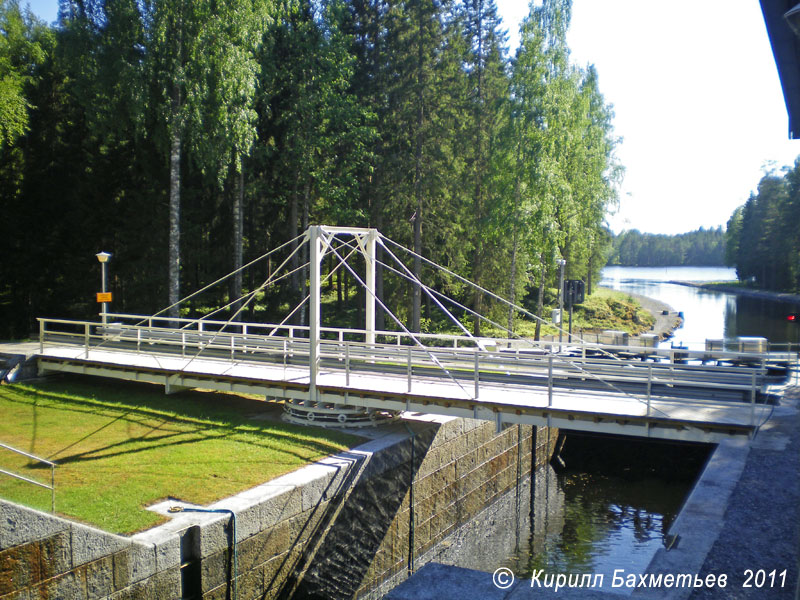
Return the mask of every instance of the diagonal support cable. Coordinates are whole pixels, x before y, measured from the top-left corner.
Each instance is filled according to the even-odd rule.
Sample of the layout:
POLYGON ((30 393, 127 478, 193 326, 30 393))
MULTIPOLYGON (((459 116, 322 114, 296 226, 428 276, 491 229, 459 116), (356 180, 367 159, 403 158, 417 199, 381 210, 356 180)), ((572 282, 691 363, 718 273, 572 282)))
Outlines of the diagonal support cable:
MULTIPOLYGON (((643 404, 647 404, 647 400, 633 394, 622 390, 612 383, 606 380, 565 357, 559 357, 562 361, 591 378, 608 387, 609 389, 643 404)), ((503 330, 521 340, 530 342, 501 325, 482 315, 472 310, 443 294, 419 282, 424 288, 444 299, 467 311, 473 315, 503 330)), ((393 271, 399 275, 411 281, 419 281, 414 278, 409 277, 398 271, 385 263, 377 261, 383 266, 393 271)), ((396 246, 403 249, 416 256, 420 256, 382 235, 380 239, 386 239, 396 246)), ((451 274, 451 272, 445 268, 427 259, 424 259, 431 265, 451 274)), ((515 305, 490 292, 485 292, 504 302, 509 306, 516 307, 515 305)), ((476 289, 486 291, 476 284, 472 284, 476 289)), ((456 276, 467 282, 472 283, 465 279, 458 276, 456 276)), ((607 353, 616 359, 621 360, 617 357, 607 353)), ((528 312, 519 307, 522 312, 528 312)))
MULTIPOLYGON (((436 357, 424 344, 422 344, 416 335, 408 330, 402 323, 374 293, 345 261, 344 265, 351 273, 356 280, 379 304, 395 322, 415 343, 427 353, 433 363, 443 371, 464 393, 468 399, 475 400, 474 396, 471 395, 452 374, 436 357)), ((330 248, 332 252, 341 259, 341 258, 334 248, 330 248)))
MULTIPOLYGON (((280 328, 284 326, 289 319, 311 298, 309 293, 300 303, 299 302, 286 317, 269 332, 268 337, 273 336, 280 328)), ((321 280, 320 285, 326 283, 341 266, 342 262, 341 261, 321 280)), ((350 252, 344 260, 346 260, 358 249, 343 241, 342 245, 352 248, 350 252)), ((307 263, 303 266, 306 266, 310 263, 307 263)))
MULTIPOLYGON (((517 305, 469 280, 409 249, 388 238, 382 234, 379 234, 381 239, 385 240, 415 257, 419 258, 430 265, 454 277, 460 281, 497 300, 509 307, 544 324, 549 324, 546 320, 539 316, 532 313, 523 307, 517 305)), ((621 360, 619 357, 598 347, 599 351, 615 360, 621 360)), ((583 343, 588 343, 578 336, 573 334, 572 338, 576 338, 583 343)), ((567 331, 557 326, 556 328, 563 333, 568 333, 567 331)), ((507 331, 507 329, 501 328, 507 331)))
MULTIPOLYGON (((473 338, 473 336, 465 326, 431 294, 427 285, 423 284, 403 262, 384 244, 382 239, 378 238, 381 245, 395 262, 402 267, 405 272, 411 277, 411 281, 417 285, 419 285, 434 302, 439 306, 449 319, 453 321, 468 337, 473 338)), ((384 263, 376 259, 376 263, 389 267, 384 263)))

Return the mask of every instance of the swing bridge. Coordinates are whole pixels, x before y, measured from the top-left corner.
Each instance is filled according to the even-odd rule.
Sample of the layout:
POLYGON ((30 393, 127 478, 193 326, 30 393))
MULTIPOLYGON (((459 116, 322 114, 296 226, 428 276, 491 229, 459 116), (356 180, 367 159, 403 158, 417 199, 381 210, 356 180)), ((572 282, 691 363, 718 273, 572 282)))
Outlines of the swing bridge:
POLYGON ((262 395, 266 400, 283 402, 286 420, 309 424, 350 427, 371 424, 408 412, 476 418, 495 422, 498 429, 515 423, 673 440, 717 442, 730 437, 752 436, 771 414, 766 388, 775 364, 787 371, 797 358, 788 353, 703 351, 607 346, 572 340, 567 344, 529 341, 421 282, 397 255, 414 258, 532 320, 538 317, 386 238, 375 229, 310 226, 303 234, 242 267, 239 272, 280 251, 289 254, 259 287, 223 307, 196 319, 165 316, 166 312, 237 273, 231 273, 152 316, 102 313, 100 322, 39 318, 39 373, 74 373, 164 385, 166 394, 194 388, 262 395), (413 333, 376 294, 377 266, 416 287, 462 332, 458 335, 413 333), (321 287, 342 268, 364 289, 364 329, 326 327, 321 324, 321 287), (239 320, 244 310, 268 287, 306 267, 308 271, 308 294, 279 324, 252 323, 239 320), (466 313, 508 333, 505 339, 474 337, 452 312, 466 313), (382 310, 396 330, 376 330, 376 310, 382 310), (307 326, 289 323, 293 316, 308 308, 307 326), (352 256, 362 256, 365 269, 361 274, 350 264, 352 256), (336 264, 323 278, 322 261, 328 255, 336 264), (294 268, 302 247, 309 261, 294 268), (226 320, 212 318, 227 309, 233 314, 226 320), (377 258, 380 245, 384 260, 377 258))

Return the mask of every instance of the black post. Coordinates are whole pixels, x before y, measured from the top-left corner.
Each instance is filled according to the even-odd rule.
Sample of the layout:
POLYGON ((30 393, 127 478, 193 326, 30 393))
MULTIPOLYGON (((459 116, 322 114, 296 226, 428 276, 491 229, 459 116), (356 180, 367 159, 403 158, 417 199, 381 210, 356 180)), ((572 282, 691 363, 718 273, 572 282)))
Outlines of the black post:
POLYGON ((573 305, 574 304, 570 303, 569 308, 569 329, 568 342, 571 343, 572 339, 572 334, 573 312, 573 305))

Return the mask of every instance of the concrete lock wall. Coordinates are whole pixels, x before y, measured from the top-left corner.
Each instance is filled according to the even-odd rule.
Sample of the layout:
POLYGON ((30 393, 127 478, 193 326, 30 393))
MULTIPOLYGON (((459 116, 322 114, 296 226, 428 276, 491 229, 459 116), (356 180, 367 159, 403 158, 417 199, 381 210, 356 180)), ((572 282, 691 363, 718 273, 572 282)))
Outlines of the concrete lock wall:
POLYGON ((406 421, 385 436, 320 461, 207 507, 235 513, 236 552, 232 552, 233 521, 229 513, 180 512, 163 525, 130 537, 118 536, 0 500, 0 600, 35 600, 40 598, 111 599, 145 599, 201 598, 208 600, 232 598, 377 598, 407 577, 411 561, 416 569, 432 557, 438 545, 515 486, 552 455, 557 436, 555 431, 514 425, 497 434, 494 424, 476 420, 441 418, 434 422, 406 421))

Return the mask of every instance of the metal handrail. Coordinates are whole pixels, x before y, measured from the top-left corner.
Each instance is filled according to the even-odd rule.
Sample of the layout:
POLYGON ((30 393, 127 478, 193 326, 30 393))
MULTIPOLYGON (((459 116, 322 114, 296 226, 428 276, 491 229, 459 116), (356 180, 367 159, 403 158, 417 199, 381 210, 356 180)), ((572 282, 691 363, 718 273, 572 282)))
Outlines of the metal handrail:
MULTIPOLYGON (((122 325, 116 331, 114 325, 102 326, 92 322, 60 321, 47 321, 82 325, 85 332, 49 332, 44 328, 42 342, 46 341, 48 332, 63 338, 80 339, 87 349, 94 347, 87 343, 94 339, 107 341, 136 341, 137 345, 158 343, 167 346, 179 346, 206 349, 243 350, 252 353, 256 352, 267 353, 284 351, 263 346, 259 342, 275 343, 282 342, 284 338, 228 332, 216 332, 122 325), (90 327, 101 327, 99 334, 90 332, 90 327), (172 334, 181 333, 179 340, 172 334)), ((336 350, 347 344, 357 353, 367 355, 372 360, 380 356, 388 360, 397 355, 396 345, 391 344, 321 340, 322 354, 328 355, 327 349, 336 350)), ((538 355, 529 353, 480 351, 481 355, 486 357, 483 362, 498 366, 534 366, 546 361, 546 354, 538 355)), ((566 366, 583 365, 593 366, 599 370, 616 372, 623 368, 632 371, 646 368, 642 361, 609 361, 604 359, 588 357, 559 358, 560 363, 566 366)), ((429 357, 431 353, 446 360, 452 358, 456 361, 471 362, 476 349, 407 346, 416 354, 429 357)), ((711 367, 697 365, 656 363, 654 367, 657 371, 666 370, 688 374, 692 372, 705 373, 712 371, 718 373, 743 374, 746 368, 721 366, 711 367)), ((287 338, 296 353, 308 343, 304 338, 287 338)), ((763 366, 753 367, 760 372, 764 371, 763 366)))
POLYGON ((55 471, 56 463, 47 460, 32 454, 25 452, 3 443, 0 443, 0 447, 39 462, 49 465, 51 470, 51 481, 50 485, 44 484, 40 482, 0 468, 0 473, 10 476, 13 478, 24 481, 31 484, 51 490, 51 512, 55 514, 55 471))
MULTIPOLYGON (((119 325, 132 329, 175 331, 173 327, 160 327, 152 325, 157 322, 195 324, 199 328, 185 330, 202 333, 238 336, 259 335, 266 337, 282 337, 273 335, 253 334, 251 330, 286 330, 291 338, 295 338, 295 331, 307 332, 310 327, 297 325, 239 322, 162 317, 116 313, 108 313, 107 318, 134 320, 147 325, 108 324, 109 328, 119 325), (206 325, 228 327, 234 326, 242 328, 242 333, 203 329, 206 325)), ((607 345, 590 342, 574 342, 566 344, 555 341, 526 341, 528 346, 521 350, 551 350, 556 346, 566 346, 581 352, 581 356, 585 359, 586 352, 600 348, 610 352, 625 352, 641 355, 669 358, 671 362, 675 362, 675 357, 700 360, 706 359, 710 356, 724 360, 751 360, 763 358, 763 353, 719 350, 699 350, 680 348, 659 348, 644 346, 618 345, 607 345)), ((500 347, 508 342, 508 338, 473 337, 450 334, 416 333, 412 336, 422 340, 436 340, 452 343, 454 348, 458 348, 459 343, 468 343, 473 350, 478 342, 485 344, 492 343, 500 347)), ((91 326, 102 326, 96 322, 40 318, 40 338, 45 335, 45 323, 91 326)), ((365 336, 365 330, 349 328, 321 327, 321 333, 334 333, 341 343, 345 335, 365 336)), ((404 340, 412 340, 411 334, 397 331, 375 330, 375 336, 395 339, 398 345, 404 340)), ((794 357, 790 344, 786 353, 769 352, 769 357, 777 359, 790 359, 794 357)), ((79 335, 65 332, 58 332, 62 335, 79 335)), ((782 344, 772 344, 781 348, 782 344)))
MULTIPOLYGON (((701 366, 675 363, 676 353, 681 358, 703 358, 710 351, 692 351, 681 349, 664 349, 657 353, 672 359, 669 364, 655 363, 649 365, 639 360, 610 361, 586 356, 586 345, 580 357, 553 357, 552 353, 526 352, 520 349, 493 351, 472 347, 403 346, 403 352, 399 352, 398 344, 357 342, 343 339, 346 333, 364 334, 363 330, 324 328, 329 331, 338 332, 338 340, 320 339, 320 359, 344 361, 347 381, 352 370, 374 369, 375 363, 385 363, 395 367, 405 365, 408 374, 420 367, 453 369, 457 371, 474 370, 476 398, 480 390, 480 372, 488 373, 499 370, 510 376, 535 376, 546 373, 549 387, 556 380, 586 372, 588 377, 609 382, 646 382, 649 401, 652 384, 661 384, 748 391, 752 399, 760 388, 761 378, 766 372, 764 354, 725 352, 714 352, 715 356, 750 361, 756 364, 750 367, 701 366)), ((303 337, 293 337, 293 329, 301 326, 281 326, 289 332, 289 337, 250 333, 246 330, 278 327, 270 324, 237 323, 245 333, 197 329, 178 329, 154 326, 152 321, 171 321, 166 317, 154 317, 148 326, 117 323, 103 325, 96 322, 58 319, 40 319, 40 344, 43 348, 46 340, 84 346, 86 353, 107 343, 131 343, 139 353, 143 345, 154 344, 160 346, 180 348, 181 357, 193 355, 199 358, 205 351, 230 353, 231 358, 245 355, 255 361, 271 360, 282 355, 285 369, 288 358, 309 355, 309 341, 303 337), (76 327, 75 331, 48 330, 47 324, 61 324, 76 327)), ((133 315, 109 314, 115 318, 146 319, 133 315)), ((647 348, 648 354, 656 354, 659 349, 647 348)), ((462 336, 448 336, 457 339, 475 339, 462 336)), ((399 335, 395 332, 375 332, 378 336, 384 333, 399 335)), ((428 333, 427 337, 443 337, 428 333)), ((229 324, 223 321, 210 324, 229 324)))

